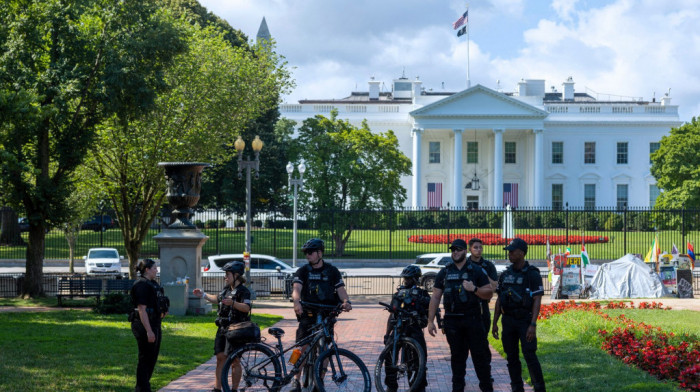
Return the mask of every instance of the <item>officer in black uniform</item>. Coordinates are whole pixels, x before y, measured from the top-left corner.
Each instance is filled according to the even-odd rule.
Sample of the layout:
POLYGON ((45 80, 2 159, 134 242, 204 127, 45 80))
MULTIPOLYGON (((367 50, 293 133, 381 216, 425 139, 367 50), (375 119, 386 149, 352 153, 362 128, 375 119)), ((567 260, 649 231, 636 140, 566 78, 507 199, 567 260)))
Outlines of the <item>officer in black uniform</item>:
POLYGON ((536 354, 537 347, 536 330, 536 323, 539 313, 543 290, 542 280, 539 269, 530 265, 524 258, 527 252, 528 247, 526 242, 519 238, 515 238, 503 249, 508 250, 509 259, 512 264, 500 277, 497 291, 498 297, 496 302, 492 330, 494 338, 498 338, 498 318, 503 315, 502 325, 503 329, 502 338, 503 347, 507 357, 507 366, 511 381, 512 391, 517 392, 525 391, 521 373, 521 363, 519 357, 519 342, 522 349, 523 356, 527 364, 533 388, 537 392, 545 392, 545 385, 541 367, 536 354))
MULTIPOLYGON (((303 245, 302 250, 305 254, 308 264, 299 268, 294 275, 292 296, 295 312, 299 321, 296 337, 297 342, 308 336, 311 332, 311 328, 316 322, 316 314, 314 310, 304 310, 301 301, 331 305, 342 304, 343 311, 350 311, 352 307, 340 271, 334 266, 324 261, 322 256, 326 246, 321 239, 312 238, 303 245)), ((301 387, 299 381, 301 374, 297 372, 291 392, 300 391, 301 387)), ((305 345, 302 350, 306 349, 305 345)))
MULTIPOLYGON (((420 268, 414 265, 410 265, 404 268, 400 276, 403 278, 403 285, 399 286, 396 293, 392 297, 391 305, 395 308, 400 308, 411 312, 415 312, 416 322, 407 327, 407 336, 414 339, 420 344, 427 359, 427 346, 424 336, 423 329, 428 325, 428 311, 431 298, 427 291, 418 286, 419 281, 422 274, 420 268)), ((391 313, 387 322, 387 329, 384 339, 384 345, 388 344, 393 338, 395 314, 391 313)), ((396 391, 398 388, 395 371, 393 374, 387 369, 385 383, 387 387, 387 391, 396 391)), ((421 385, 415 392, 423 392, 427 386, 427 373, 421 385)))
POLYGON ((140 278, 136 280, 130 292, 135 309, 129 315, 132 332, 138 343, 138 360, 135 391, 151 391, 150 381, 159 353, 162 335, 161 326, 161 320, 167 314, 169 302, 161 286, 155 281, 158 271, 155 261, 151 259, 138 261, 136 269, 140 274, 140 278))
MULTIPOLYGON (((193 289, 193 294, 198 297, 203 298, 212 303, 218 303, 218 312, 216 321, 217 329, 214 346, 214 351, 217 361, 215 376, 215 387, 211 392, 221 392, 221 385, 220 374, 228 355, 243 345, 233 344, 226 339, 226 332, 231 325, 244 321, 249 321, 252 306, 250 290, 244 286, 245 280, 245 264, 240 261, 233 261, 224 265, 223 270, 226 274, 225 279, 226 285, 218 295, 208 294, 199 288, 193 289)), ((238 385, 241 375, 241 368, 235 364, 232 368, 232 385, 238 385)))
POLYGON ((481 312, 481 300, 489 299, 494 295, 488 278, 482 269, 477 267, 472 263, 466 263, 466 255, 467 243, 462 239, 455 239, 450 246, 453 262, 448 264, 437 275, 429 308, 428 331, 433 336, 437 335, 434 321, 441 298, 444 292, 444 306, 445 310, 444 329, 451 352, 452 384, 452 392, 463 392, 465 385, 466 363, 470 350, 481 391, 493 392, 493 384, 491 380, 490 362, 488 353, 489 349, 484 336, 487 332, 484 328, 481 312))

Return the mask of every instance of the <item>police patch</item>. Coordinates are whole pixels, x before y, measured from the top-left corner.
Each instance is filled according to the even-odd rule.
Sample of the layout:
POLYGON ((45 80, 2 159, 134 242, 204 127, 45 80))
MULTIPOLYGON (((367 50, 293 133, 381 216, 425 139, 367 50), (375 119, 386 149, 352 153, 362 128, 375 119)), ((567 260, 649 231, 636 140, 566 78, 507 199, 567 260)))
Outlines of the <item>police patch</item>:
POLYGON ((516 284, 522 284, 523 280, 523 278, 522 277, 518 277, 517 282, 516 280, 516 284))

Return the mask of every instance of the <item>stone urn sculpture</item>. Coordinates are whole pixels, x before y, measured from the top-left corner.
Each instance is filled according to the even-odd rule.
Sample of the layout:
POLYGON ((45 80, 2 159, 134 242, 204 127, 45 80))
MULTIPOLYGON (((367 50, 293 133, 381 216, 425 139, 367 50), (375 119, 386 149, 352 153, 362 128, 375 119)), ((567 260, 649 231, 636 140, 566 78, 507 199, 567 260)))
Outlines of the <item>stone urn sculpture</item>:
POLYGON ((194 229, 197 227, 189 220, 193 212, 192 208, 196 205, 200 197, 201 183, 201 175, 204 168, 211 166, 207 163, 183 162, 161 162, 157 165, 164 167, 167 186, 167 192, 166 196, 173 209, 171 213, 172 217, 168 229, 194 229))

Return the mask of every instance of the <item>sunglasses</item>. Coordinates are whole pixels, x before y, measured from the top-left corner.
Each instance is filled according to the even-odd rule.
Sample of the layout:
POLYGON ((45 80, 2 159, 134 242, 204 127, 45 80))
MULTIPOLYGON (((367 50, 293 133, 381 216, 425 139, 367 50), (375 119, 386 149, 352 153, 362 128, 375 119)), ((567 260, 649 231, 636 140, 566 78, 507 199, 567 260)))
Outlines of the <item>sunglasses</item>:
POLYGON ((313 253, 317 251, 315 250, 304 250, 304 254, 309 255, 313 254, 313 253))

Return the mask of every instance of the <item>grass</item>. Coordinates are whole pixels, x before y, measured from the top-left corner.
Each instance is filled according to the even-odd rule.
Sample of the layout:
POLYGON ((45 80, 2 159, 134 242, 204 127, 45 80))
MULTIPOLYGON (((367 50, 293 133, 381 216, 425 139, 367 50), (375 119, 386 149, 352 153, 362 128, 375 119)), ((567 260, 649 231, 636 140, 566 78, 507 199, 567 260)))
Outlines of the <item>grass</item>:
MULTIPOLYGON (((538 347, 537 355, 542 366, 547 390, 558 392, 601 391, 680 391, 676 383, 669 381, 661 381, 641 370, 625 365, 619 360, 600 349, 603 340, 597 333, 598 329, 614 330, 615 326, 613 322, 605 320, 591 312, 581 311, 570 311, 539 322, 537 327, 538 347)), ((621 310, 603 310, 613 316, 623 314, 627 317, 653 325, 662 327, 664 331, 679 334, 689 333, 695 341, 700 335, 700 313, 686 310, 675 311, 619 309, 621 310)), ((505 356, 500 340, 489 337, 493 347, 505 356)), ((528 380, 527 368, 521 354, 523 366, 523 379, 528 380)))
MULTIPOLYGON (((24 391, 45 390, 68 391, 130 391, 134 389, 137 357, 137 346, 125 315, 101 315, 89 311, 73 310, 43 312, 0 313, 0 390, 24 391)), ((160 354, 151 383, 155 391, 210 359, 213 354, 213 343, 215 331, 214 313, 206 316, 168 316, 163 325, 163 336, 160 354)), ((263 328, 276 322, 282 317, 255 313, 252 318, 263 328)))

